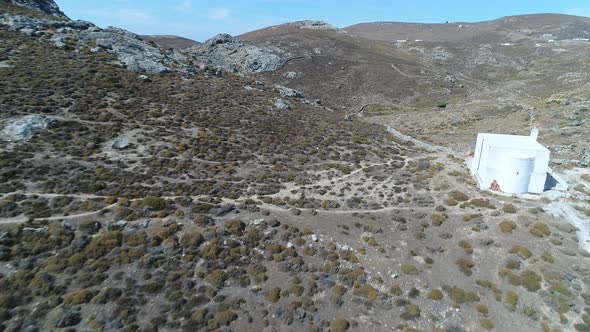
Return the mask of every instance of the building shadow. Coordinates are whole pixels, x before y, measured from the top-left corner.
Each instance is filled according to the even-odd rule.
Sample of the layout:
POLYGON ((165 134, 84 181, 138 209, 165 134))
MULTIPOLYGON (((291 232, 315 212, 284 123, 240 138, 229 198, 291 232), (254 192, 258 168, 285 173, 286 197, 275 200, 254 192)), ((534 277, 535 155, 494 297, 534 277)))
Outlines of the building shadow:
POLYGON ((553 177, 553 175, 549 173, 547 173, 547 176, 546 181, 544 187, 544 191, 546 191, 556 189, 556 188, 559 183, 559 181, 553 177))

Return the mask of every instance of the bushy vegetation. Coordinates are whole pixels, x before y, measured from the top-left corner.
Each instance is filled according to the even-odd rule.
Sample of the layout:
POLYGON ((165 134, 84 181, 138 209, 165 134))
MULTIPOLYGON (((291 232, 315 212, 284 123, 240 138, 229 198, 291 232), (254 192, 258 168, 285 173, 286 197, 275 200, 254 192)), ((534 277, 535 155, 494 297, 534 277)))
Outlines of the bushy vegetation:
MULTIPOLYGON (((34 139, 21 145, 18 153, 6 151, 0 152, 0 192, 10 192, 24 188, 25 182, 32 181, 40 191, 64 194, 84 193, 115 197, 144 198, 144 204, 156 211, 166 210, 166 203, 157 197, 166 196, 192 196, 214 194, 236 199, 251 187, 255 194, 276 194, 282 183, 305 178, 309 172, 325 170, 327 165, 332 165, 345 175, 351 172, 358 157, 383 161, 400 153, 392 147, 390 137, 376 126, 357 121, 343 121, 344 115, 333 114, 329 116, 312 106, 301 104, 295 112, 276 112, 269 101, 277 97, 272 87, 262 87, 254 92, 248 92, 242 87, 256 85, 251 78, 230 75, 224 80, 175 73, 164 75, 150 75, 149 83, 139 79, 137 73, 112 65, 113 56, 105 53, 94 54, 84 49, 72 57, 72 52, 49 47, 43 42, 36 42, 37 37, 27 38, 22 34, 1 28, 0 35, 3 45, 0 49, 0 59, 10 59, 14 69, 2 69, 0 104, 4 105, 1 119, 29 114, 57 116, 61 109, 68 109, 69 119, 60 119, 50 130, 37 133, 34 139), (106 153, 113 140, 122 135, 131 136, 131 145, 118 151, 120 158, 112 159, 106 153), (248 165, 256 161, 256 170, 250 169, 248 165), (32 159, 33 154, 39 154, 39 158, 32 159)), ((48 216, 47 210, 38 206, 36 217, 48 216)))
POLYGON ((500 228, 500 230, 504 233, 512 233, 513 230, 516 229, 517 226, 515 222, 510 220, 504 220, 499 224, 500 228))

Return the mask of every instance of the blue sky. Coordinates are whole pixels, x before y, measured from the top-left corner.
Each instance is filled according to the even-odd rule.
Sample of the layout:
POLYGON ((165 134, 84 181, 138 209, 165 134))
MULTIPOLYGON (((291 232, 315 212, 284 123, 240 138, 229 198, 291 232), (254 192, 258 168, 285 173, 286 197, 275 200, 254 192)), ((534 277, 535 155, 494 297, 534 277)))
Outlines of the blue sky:
POLYGON ((113 25, 141 34, 174 34, 201 41, 223 32, 236 35, 272 25, 306 19, 323 20, 340 27, 362 22, 387 21, 422 22, 466 21, 472 22, 497 18, 504 16, 531 13, 564 13, 583 16, 590 16, 590 1, 586 0, 448 0, 370 0, 360 1, 338 0, 194 0, 98 0, 91 1, 68 0, 56 0, 59 6, 70 18, 88 20, 102 27, 113 25))

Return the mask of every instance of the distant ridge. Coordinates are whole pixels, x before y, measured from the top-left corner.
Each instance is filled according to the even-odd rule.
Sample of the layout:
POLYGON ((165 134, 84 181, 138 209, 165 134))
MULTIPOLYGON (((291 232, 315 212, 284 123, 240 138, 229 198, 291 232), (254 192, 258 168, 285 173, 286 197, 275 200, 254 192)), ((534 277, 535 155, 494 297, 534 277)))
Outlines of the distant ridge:
POLYGON ((588 37, 575 35, 590 25, 590 18, 570 15, 546 13, 547 14, 532 14, 509 16, 487 21, 477 22, 422 23, 390 22, 378 22, 360 23, 342 29, 357 36, 375 40, 391 41, 400 40, 415 40, 437 42, 461 42, 465 41, 488 42, 496 42, 508 37, 514 37, 516 33, 526 35, 529 30, 538 33, 548 33, 565 38, 588 37))
POLYGON ((141 38, 149 42, 153 42, 163 48, 171 48, 176 49, 189 48, 200 44, 199 42, 186 38, 178 36, 172 35, 142 35, 141 38))

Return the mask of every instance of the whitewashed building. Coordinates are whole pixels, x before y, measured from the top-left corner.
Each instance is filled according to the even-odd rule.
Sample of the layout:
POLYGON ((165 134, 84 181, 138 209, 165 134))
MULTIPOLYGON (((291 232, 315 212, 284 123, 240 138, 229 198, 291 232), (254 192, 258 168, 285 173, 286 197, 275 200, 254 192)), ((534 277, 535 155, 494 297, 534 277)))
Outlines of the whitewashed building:
POLYGON ((482 133, 478 134, 474 156, 470 166, 471 172, 477 181, 480 188, 485 189, 491 189, 518 195, 528 193, 540 194, 549 189, 568 189, 564 185, 548 166, 549 162, 550 151, 545 147, 537 142, 538 129, 533 129, 530 136, 525 136, 482 133))

